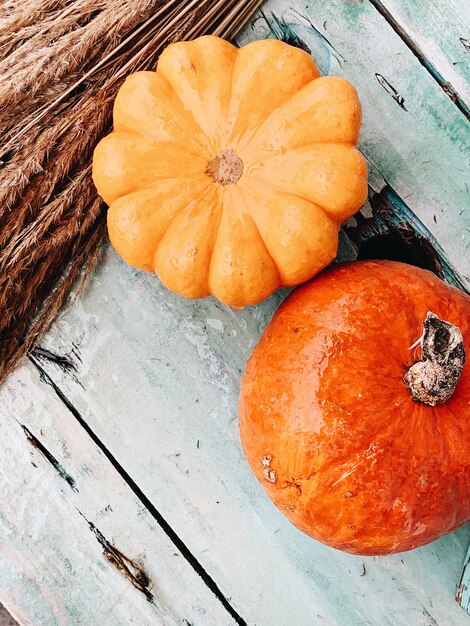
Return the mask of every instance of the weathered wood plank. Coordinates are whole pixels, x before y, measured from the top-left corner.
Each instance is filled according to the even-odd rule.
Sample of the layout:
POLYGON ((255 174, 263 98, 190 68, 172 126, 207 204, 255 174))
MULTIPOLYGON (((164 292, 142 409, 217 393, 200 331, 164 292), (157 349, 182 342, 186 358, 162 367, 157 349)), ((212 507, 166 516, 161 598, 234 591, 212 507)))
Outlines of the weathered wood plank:
POLYGON ((216 626, 236 623, 137 498, 62 403, 39 379, 38 372, 30 363, 14 374, 0 391, 0 439, 2 446, 0 469, 0 600, 23 625, 101 626, 106 623, 121 626, 208 624, 216 626))
POLYGON ((324 2, 320 0, 291 0, 290 7, 282 0, 268 0, 237 40, 241 44, 264 37, 277 37, 301 46, 312 53, 323 74, 339 75, 351 80, 358 90, 363 104, 363 124, 360 143, 361 150, 387 182, 435 237, 448 256, 450 263, 461 276, 468 290, 470 286, 470 166, 468 158, 468 146, 470 142, 470 126, 464 116, 451 101, 403 41, 368 0, 357 2, 324 2))
POLYGON ((425 2, 418 0, 371 0, 377 9, 394 25, 406 41, 415 51, 423 64, 443 87, 451 97, 458 100, 457 104, 470 116, 470 3, 466 0, 453 0, 425 2))
POLYGON ((75 363, 76 371, 42 357, 42 367, 160 511, 248 623, 305 626, 315 623, 354 624, 366 621, 383 626, 406 622, 426 626, 434 620, 440 624, 460 624, 464 614, 454 601, 456 583, 469 536, 468 527, 429 546, 410 553, 383 558, 365 559, 333 551, 295 530, 265 496, 249 470, 239 443, 237 420, 237 399, 240 379, 245 361, 280 299, 279 293, 260 305, 236 312, 210 299, 199 301, 184 300, 164 289, 155 277, 129 268, 108 248, 103 262, 82 298, 61 315, 42 347, 75 363), (361 577, 363 563, 367 574, 361 577))

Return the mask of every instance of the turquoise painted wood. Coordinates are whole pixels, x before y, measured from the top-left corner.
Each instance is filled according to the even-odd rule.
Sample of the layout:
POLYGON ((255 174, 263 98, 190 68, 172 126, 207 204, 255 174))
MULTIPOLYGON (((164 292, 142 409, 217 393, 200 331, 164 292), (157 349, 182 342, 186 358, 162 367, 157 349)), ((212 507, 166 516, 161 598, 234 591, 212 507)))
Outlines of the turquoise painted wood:
POLYGON ((121 626, 187 625, 234 626, 234 620, 158 523, 60 400, 44 382, 40 382, 38 370, 30 363, 11 376, 9 383, 0 390, 0 439, 1 443, 0 484, 0 600, 22 625, 43 626, 70 625, 102 626, 106 624, 121 626))
MULTIPOLYGON (((421 549, 391 557, 363 558, 333 551, 298 532, 267 499, 250 472, 240 446, 237 423, 237 397, 244 363, 285 292, 279 292, 258 306, 236 312, 210 299, 192 302, 166 291, 154 276, 129 268, 105 245, 101 262, 81 295, 74 294, 36 353, 0 390, 0 437, 5 452, 0 458, 0 492, 8 495, 8 508, 0 503, 0 598, 24 624, 233 624, 288 626, 375 624, 464 626, 470 619, 453 599, 461 579, 461 606, 468 608, 469 567, 460 575, 470 536, 468 526, 421 549)), ((238 37, 241 43, 260 37, 282 37, 309 49, 324 72, 346 76, 357 86, 365 109, 361 148, 371 163, 369 186, 393 209, 433 236, 462 282, 469 286, 467 162, 469 135, 467 120, 397 32, 376 8, 377 2, 336 0, 329 3, 269 0, 238 37)), ((341 234, 341 259, 354 258, 356 251, 347 238, 351 223, 341 234)), ((407 33, 425 49, 427 30, 418 22, 407 33)), ((451 25, 462 18, 452 13, 459 4, 433 1, 432 6, 444 6, 451 25)), ((445 38, 435 43, 442 53, 432 59, 447 57, 445 38)), ((398 21, 397 4, 384 2, 398 21)), ((371 205, 366 205, 362 215, 371 217, 371 205)))
POLYGON ((374 4, 389 20, 393 21, 427 68, 443 85, 449 96, 459 101, 459 105, 470 117, 470 33, 469 4, 467 0, 430 1, 414 0, 373 0, 374 4))

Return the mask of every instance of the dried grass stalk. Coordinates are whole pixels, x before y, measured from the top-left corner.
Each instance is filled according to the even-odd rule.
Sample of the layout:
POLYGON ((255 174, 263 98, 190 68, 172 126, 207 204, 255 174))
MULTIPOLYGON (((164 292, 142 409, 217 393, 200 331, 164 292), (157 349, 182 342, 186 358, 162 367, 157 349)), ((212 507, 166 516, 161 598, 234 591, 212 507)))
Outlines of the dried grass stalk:
POLYGON ((259 4, 261 0, 72 0, 66 3, 60 0, 9 0, 3 2, 0 23, 0 166, 0 381, 12 370, 19 358, 31 349, 52 321, 78 278, 83 281, 96 263, 105 229, 105 209, 97 196, 91 180, 91 159, 94 145, 110 128, 113 99, 125 75, 138 69, 153 69, 161 51, 168 43, 209 33, 227 37, 235 34, 259 4))

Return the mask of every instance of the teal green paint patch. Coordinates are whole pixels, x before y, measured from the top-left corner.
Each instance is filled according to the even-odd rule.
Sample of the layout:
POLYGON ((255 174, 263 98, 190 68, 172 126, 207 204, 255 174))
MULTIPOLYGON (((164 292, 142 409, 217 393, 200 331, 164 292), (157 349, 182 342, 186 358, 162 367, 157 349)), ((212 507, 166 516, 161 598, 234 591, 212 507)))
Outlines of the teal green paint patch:
MULTIPOLYGON (((346 5, 348 14, 351 20, 359 19, 363 15, 367 8, 368 0, 342 0, 343 4, 346 5)), ((315 13, 316 9, 316 2, 307 2, 307 12, 315 13)))
POLYGON ((53 611, 52 607, 46 602, 38 584, 26 577, 23 573, 19 572, 15 566, 5 555, 1 555, 0 562, 0 589, 4 595, 5 599, 14 599, 15 605, 15 612, 18 616, 35 614, 34 615, 36 625, 59 626, 57 618, 53 611))

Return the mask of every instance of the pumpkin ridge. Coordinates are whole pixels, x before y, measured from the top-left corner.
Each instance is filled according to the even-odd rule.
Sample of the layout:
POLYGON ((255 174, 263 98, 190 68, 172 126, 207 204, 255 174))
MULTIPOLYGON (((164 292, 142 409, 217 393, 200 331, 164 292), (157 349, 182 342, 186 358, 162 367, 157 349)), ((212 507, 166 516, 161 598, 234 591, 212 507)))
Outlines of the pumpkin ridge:
POLYGON ((280 281, 278 269, 257 229, 256 225, 251 216, 244 208, 245 202, 238 186, 233 185, 229 187, 219 188, 219 194, 224 208, 210 263, 209 278, 209 284, 212 294, 221 301, 236 308, 259 302, 279 287, 280 281), (231 230, 237 231, 240 237, 238 245, 234 247, 229 234, 231 230), (254 279, 256 285, 251 285, 254 279))
POLYGON ((139 138, 142 142, 142 144, 151 147, 155 143, 167 143, 185 150, 188 155, 196 157, 201 159, 201 152, 208 149, 202 145, 198 143, 199 152, 195 149, 196 147, 189 144, 184 144, 177 141, 171 141, 165 142, 153 140, 149 140, 146 134, 144 129, 140 132, 134 129, 126 129, 125 130, 121 129, 112 132, 119 133, 124 133, 139 138))
MULTIPOLYGON (((166 182, 174 180, 179 180, 177 181, 183 180, 189 182, 200 179, 200 174, 194 174, 187 176, 172 176, 167 178, 163 178, 150 182, 146 184, 133 189, 133 190, 119 197, 118 199, 125 197, 129 193, 133 193, 137 192, 141 190, 145 190, 154 185, 157 185, 163 182, 166 182)), ((204 185, 204 190, 207 190, 207 185, 204 185)), ((198 196, 193 199, 199 199, 199 194, 198 196)))
MULTIPOLYGON (((209 253, 209 259, 211 259, 213 254, 214 244, 219 227, 222 212, 220 203, 218 200, 219 190, 208 182, 207 186, 203 186, 200 191, 174 218, 155 248, 154 255, 154 271, 161 280, 163 284, 167 285, 167 281, 161 278, 160 273, 156 268, 158 254, 162 245, 167 243, 165 240, 168 236, 169 231, 173 228, 175 223, 180 219, 183 213, 189 209, 194 202, 195 207, 200 202, 208 191, 210 195, 210 199, 205 206, 205 209, 216 214, 218 221, 217 225, 214 224, 214 214, 209 221, 212 223, 212 242, 209 253)), ((198 295, 195 297, 205 297, 210 295, 209 278, 209 272, 208 268, 205 274, 206 289, 204 295, 198 295)), ((185 290, 178 290, 174 285, 169 288, 182 295, 186 295, 185 290)))
POLYGON ((282 154, 274 155, 259 164, 251 161, 250 168, 256 168, 251 177, 259 181, 263 180, 270 185, 305 198, 325 211, 328 216, 339 225, 357 212, 367 199, 367 162, 357 147, 335 142, 311 144, 307 146, 299 146, 282 154), (353 184, 347 183, 348 179, 353 184))
POLYGON ((239 148, 240 142, 231 136, 231 128, 230 119, 232 103, 233 91, 233 82, 235 70, 237 64, 239 59, 240 53, 240 48, 236 48, 236 56, 235 61, 231 67, 230 84, 230 91, 229 89, 230 97, 227 105, 226 114, 227 115, 225 132, 220 136, 221 144, 221 151, 226 150, 232 150, 238 155, 237 149, 239 148), (229 148, 225 148, 224 146, 230 146, 229 148))
MULTIPOLYGON (((253 217, 251 211, 247 211, 245 208, 244 212, 249 216, 253 223, 260 240, 265 248, 267 253, 278 273, 279 287, 280 288, 285 286, 281 278, 278 266, 276 262, 272 256, 270 251, 260 230, 256 221, 253 217)), ((250 193, 246 188, 245 190, 241 184, 237 188, 239 195, 245 199, 246 199, 246 193, 250 193)), ((247 206, 248 202, 243 205, 247 206)), ((245 179, 245 183, 247 182, 245 179)))
MULTIPOLYGON (((287 100, 272 110, 272 112, 263 121, 259 127, 252 130, 251 133, 244 133, 239 141, 240 150, 245 150, 249 151, 251 148, 256 151, 260 149, 257 143, 257 137, 260 136, 265 126, 269 121, 271 117, 285 106, 289 104, 297 95, 300 92, 294 92, 289 96, 287 100)), ((304 85, 301 90, 305 89, 305 87, 318 80, 321 76, 313 79, 304 85)), ((337 143, 336 141, 331 143, 337 143)))
MULTIPOLYGON (((218 203, 220 208, 219 213, 219 218, 213 239, 213 244, 211 248, 210 259, 207 273, 209 286, 211 292, 212 294, 212 289, 210 285, 211 280, 212 266, 214 251, 216 247, 219 236, 220 228, 224 213, 226 210, 225 203, 224 199, 226 194, 225 195, 224 189, 220 187, 216 182, 215 187, 216 200, 218 203)), ((214 188, 214 182, 209 179, 210 181, 208 184, 214 188)))
MULTIPOLYGON (((220 227, 225 209, 224 196, 223 188, 217 186, 215 190, 215 194, 214 201, 218 205, 219 209, 218 214, 218 221, 216 226, 214 230, 214 234, 210 254, 210 259, 208 268, 207 272, 208 280, 209 285, 210 281, 212 260, 217 241, 219 234, 220 227)), ((209 187, 213 187, 213 183, 209 181, 209 187)))
MULTIPOLYGON (((231 93, 234 69, 239 55, 239 48, 224 39, 211 35, 205 35, 189 41, 179 41, 171 43, 162 53, 162 55, 168 51, 173 47, 186 47, 188 51, 192 48, 196 54, 201 52, 198 49, 200 43, 205 42, 211 42, 212 50, 212 54, 216 59, 220 51, 219 45, 229 46, 235 54, 235 60, 230 62, 230 68, 231 72, 230 79, 229 97, 225 111, 226 115, 228 116, 230 108, 231 93)), ((224 147, 222 144, 227 131, 221 132, 219 136, 216 132, 210 133, 203 128, 200 121, 196 119, 193 108, 184 102, 183 98, 177 93, 172 82, 167 78, 166 73, 159 72, 159 61, 157 64, 156 73, 166 80, 170 87, 172 92, 181 104, 182 107, 189 112, 196 126, 207 140, 208 151, 207 158, 211 158, 224 147)), ((194 73, 196 73, 193 63, 196 60, 193 58, 191 63, 194 73)), ((225 76, 229 68, 224 65, 225 76)), ((207 56, 208 51, 204 52, 207 56)))
POLYGON ((339 230, 340 223, 331 216, 326 209, 321 206, 304 195, 276 183, 272 183, 262 178, 258 178, 248 173, 244 178, 246 186, 255 184, 264 187, 269 190, 272 190, 287 194, 306 201, 313 206, 332 222, 338 225, 339 230))
MULTIPOLYGON (((274 182, 269 181, 263 178, 258 178, 256 174, 252 174, 248 171, 246 177, 258 184, 262 183, 276 190, 291 194, 310 202, 320 209, 334 222, 340 225, 346 220, 340 219, 336 219, 327 208, 303 194, 290 188, 287 183, 284 185, 278 181, 274 182)), ((347 143, 339 143, 336 141, 327 142, 323 141, 321 142, 311 142, 307 144, 296 147, 286 151, 286 154, 307 149, 311 146, 345 146, 357 151, 365 160, 365 158, 361 151, 355 145, 347 143)), ((268 164, 270 160, 274 160, 279 157, 279 153, 267 158, 266 161, 268 164)), ((353 191, 345 184, 342 188, 348 191, 353 191)), ((351 214, 351 216, 359 210, 360 209, 356 209, 351 214)), ((251 163, 249 167, 255 164, 251 163)))
POLYGON ((204 159, 199 155, 189 156, 185 148, 177 144, 169 142, 143 142, 139 136, 132 132, 124 131, 113 131, 99 142, 93 153, 92 176, 99 193, 109 205, 116 199, 130 192, 156 182, 182 176, 189 177, 203 173, 204 159))
MULTIPOLYGON (((241 146, 244 149, 248 149, 251 143, 254 150, 263 150, 259 145, 259 139, 263 139, 263 135, 266 131, 265 126, 269 125, 272 116, 276 114, 283 108, 288 108, 293 100, 300 97, 300 94, 305 90, 313 83, 320 81, 324 83, 326 79, 339 79, 339 81, 346 84, 354 92, 356 103, 359 107, 359 120, 357 134, 362 122, 362 112, 360 100, 356 90, 352 84, 347 80, 340 77, 327 75, 325 76, 319 75, 304 85, 299 91, 292 93, 286 101, 274 109, 258 128, 254 129, 253 132, 241 146)), ((335 142, 337 141, 327 142, 312 142, 315 143, 336 143, 340 145, 350 145, 353 147, 357 147, 357 138, 355 141, 335 142)), ((286 147, 286 149, 295 149, 298 145, 293 147, 286 147)))
MULTIPOLYGON (((201 146, 201 150, 208 151, 204 154, 205 158, 209 159, 218 152, 217 145, 215 145, 216 137, 211 138, 208 133, 204 130, 197 119, 195 118, 192 110, 188 108, 188 113, 190 114, 195 126, 202 134, 207 141, 207 146, 201 146)), ((183 107, 186 107, 183 101, 176 92, 171 84, 169 83, 172 91, 176 97, 183 107)), ((196 153, 191 153, 199 156, 201 156, 196 153)), ((235 145, 235 142, 231 142, 235 145)))
MULTIPOLYGON (((172 119, 176 121, 178 126, 183 130, 186 126, 187 121, 190 121, 199 132, 205 142, 199 141, 200 137, 192 133, 188 138, 188 142, 183 144, 179 141, 170 140, 169 143, 188 149, 193 155, 200 156, 201 152, 209 155, 210 151, 209 138, 200 126, 194 117, 191 109, 186 109, 183 103, 166 77, 159 74, 157 70, 153 71, 143 71, 134 73, 129 75, 124 82, 122 87, 125 88, 127 82, 131 79, 141 74, 158 75, 158 79, 164 82, 168 88, 170 93, 177 101, 181 108, 181 111, 175 111, 172 107, 172 119), (185 120, 181 113, 188 116, 190 120, 185 120)), ((125 132, 134 134, 145 141, 147 137, 145 125, 141 125, 137 128, 130 128, 126 123, 121 120, 119 128, 115 128, 114 132, 125 132)), ((113 109, 113 120, 115 113, 113 109)), ((119 98, 119 91, 116 100, 119 98)))
MULTIPOLYGON (((229 117, 233 116, 240 117, 240 104, 243 99, 242 93, 249 93, 253 85, 249 82, 243 85, 243 91, 239 91, 239 99, 235 100, 233 77, 236 75, 240 63, 244 63, 248 60, 252 79, 256 77, 256 73, 261 67, 263 78, 266 73, 266 62, 273 68, 277 63, 286 64, 283 68, 284 73, 289 70, 288 75, 284 74, 283 82, 278 73, 274 73, 272 84, 280 86, 274 95, 275 99, 283 90, 284 84, 288 82, 290 91, 282 101, 268 112, 266 116, 256 122, 255 128, 261 127, 272 114, 283 106, 300 90, 307 84, 320 77, 319 69, 311 56, 301 49, 286 45, 275 39, 265 39, 253 41, 239 48, 232 75, 232 86, 231 97, 228 109, 229 117), (302 75, 309 74, 310 80, 300 86, 293 87, 293 83, 289 82, 293 77, 298 80, 302 75), (289 66, 296 58, 296 72, 289 66), (303 68, 300 72, 299 67, 303 68)), ((243 130, 237 128, 236 118, 234 123, 228 134, 228 143, 236 143, 240 146, 246 146, 247 141, 257 133, 257 131, 248 132, 248 126, 243 130)), ((257 85, 257 92, 261 91, 263 100, 267 94, 257 85)), ((255 102, 251 109, 257 109, 255 102)), ((255 94, 259 97, 259 93, 255 94)))
MULTIPOLYGON (((108 212, 116 201, 126 197, 127 196, 145 190, 147 190, 153 186, 157 186, 161 183, 164 183, 175 180, 181 180, 182 178, 181 176, 173 176, 166 178, 162 178, 148 183, 144 185, 140 185, 131 189, 114 200, 108 207, 108 212)), ((189 182, 200 179, 200 174, 195 174, 183 178, 186 181, 189 182)), ((207 186, 204 186, 204 191, 207 191, 207 186)), ((198 194, 197 198, 201 197, 198 194)))
POLYGON ((192 182, 186 182, 186 188, 180 186, 179 177, 158 181, 137 189, 116 199, 110 206, 107 213, 108 235, 113 246, 130 265, 149 271, 154 271, 153 261, 154 251, 159 241, 171 224, 192 200, 195 191, 201 193, 205 191, 200 186, 192 182), (134 248, 133 237, 129 237, 129 225, 123 228, 121 219, 125 216, 139 215, 138 221, 139 227, 144 234, 141 250, 134 248))
MULTIPOLYGON (((168 84, 171 90, 175 97, 181 105, 184 110, 190 115, 193 122, 196 128, 200 131, 203 136, 207 141, 207 145, 205 146, 200 145, 202 150, 207 150, 207 154, 205 156, 209 157, 212 152, 214 151, 214 147, 211 139, 207 132, 202 128, 198 120, 194 116, 193 111, 189 108, 187 109, 185 104, 183 101, 174 89, 173 85, 168 81, 166 77, 160 74, 160 77, 164 79, 168 84)), ((155 72, 158 73, 158 64, 155 72)), ((191 154, 197 154, 196 152, 191 154)), ((180 145, 179 143, 176 145, 180 145)))
POLYGON ((321 207, 297 194, 274 188, 266 184, 254 186, 252 180, 245 186, 251 200, 245 203, 249 208, 248 212, 252 218, 263 241, 278 270, 282 287, 287 287, 306 281, 332 261, 337 252, 338 240, 338 225, 321 207), (276 219, 277 236, 272 238, 270 234, 271 229, 269 225, 272 215, 278 213, 278 219, 276 219), (289 232, 290 244, 281 243, 285 235, 289 232), (314 228, 315 237, 310 237, 306 234, 309 228, 314 228), (295 219, 289 222, 288 213, 296 215, 295 219), (276 207, 280 207, 290 205, 290 210, 276 207))
POLYGON ((255 222, 249 212, 240 207, 241 203, 235 203, 236 208, 234 212, 233 205, 232 194, 238 194, 242 199, 244 195, 240 185, 230 185, 228 188, 218 187, 217 191, 219 196, 221 207, 220 220, 217 227, 217 234, 214 239, 214 243, 210 260, 208 276, 209 276, 209 285, 212 295, 217 290, 214 286, 215 274, 213 262, 215 251, 219 242, 219 237, 220 229, 223 217, 226 213, 230 215, 237 214, 242 214, 251 221, 257 235, 258 241, 262 246, 276 273, 276 279, 277 285, 276 289, 282 285, 277 265, 271 255, 259 231, 255 222))
MULTIPOLYGON (((156 256, 158 249, 166 234, 171 227, 173 223, 178 219, 183 212, 187 210, 191 203, 196 203, 200 201, 203 196, 208 190, 210 187, 210 183, 206 183, 199 188, 197 193, 193 196, 189 202, 183 206, 181 208, 175 215, 172 221, 162 235, 159 241, 156 245, 154 252, 154 257, 156 256)), ((179 180, 179 177, 175 177, 174 179, 166 179, 169 180, 179 180)), ((195 179, 200 177, 194 176, 195 179)), ((157 182, 153 184, 158 184, 157 182)))
MULTIPOLYGON (((281 109, 288 104, 296 97, 298 92, 295 92, 290 95, 286 101, 282 103, 271 111, 267 118, 265 118, 259 127, 254 129, 250 132, 245 132, 239 139, 238 144, 241 150, 245 150, 249 151, 251 148, 259 152, 259 147, 257 144, 257 138, 261 133, 265 124, 267 124, 271 117, 281 109)), ((321 77, 317 77, 306 83, 302 89, 313 82, 317 81, 321 77)), ((330 142, 334 144, 339 142, 330 142)), ((323 143, 331 143, 329 142, 320 142, 323 143)))

